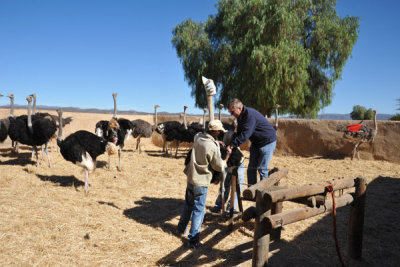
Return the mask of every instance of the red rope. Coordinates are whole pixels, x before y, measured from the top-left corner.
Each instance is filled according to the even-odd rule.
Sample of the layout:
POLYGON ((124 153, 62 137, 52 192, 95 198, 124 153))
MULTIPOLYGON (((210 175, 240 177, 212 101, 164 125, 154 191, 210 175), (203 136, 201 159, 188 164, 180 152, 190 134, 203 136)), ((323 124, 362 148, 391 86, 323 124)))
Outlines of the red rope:
POLYGON ((327 192, 331 193, 332 197, 333 209, 332 208, 333 230, 333 235, 335 243, 336 251, 342 266, 345 266, 340 251, 337 238, 336 229, 336 211, 335 194, 333 188, 333 184, 330 184, 326 186, 325 189, 327 192))

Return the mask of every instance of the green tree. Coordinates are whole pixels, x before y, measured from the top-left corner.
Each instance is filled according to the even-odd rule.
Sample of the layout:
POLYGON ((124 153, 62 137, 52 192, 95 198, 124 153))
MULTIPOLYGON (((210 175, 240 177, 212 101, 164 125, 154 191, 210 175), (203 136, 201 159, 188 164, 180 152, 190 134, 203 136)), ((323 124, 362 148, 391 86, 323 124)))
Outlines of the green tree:
POLYGON ((362 106, 357 105, 353 107, 353 111, 350 114, 352 120, 364 120, 365 113, 367 112, 366 108, 362 106))
POLYGON ((370 107, 368 110, 364 107, 359 105, 355 105, 353 108, 353 110, 350 114, 352 120, 373 120, 374 118, 374 112, 370 107))
MULTIPOLYGON (((397 114, 390 118, 389 120, 394 121, 400 121, 400 115, 398 112, 397 114)), ((400 107, 400 98, 396 100, 398 101, 398 104, 400 107)), ((400 110, 400 108, 396 109, 399 110, 400 110)))
POLYGON ((331 103, 335 83, 341 76, 343 68, 358 37, 359 21, 357 17, 338 18, 335 8, 337 2, 333 0, 221 0, 218 4, 218 12, 215 16, 211 15, 205 22, 196 23, 189 19, 174 27, 172 42, 182 63, 186 80, 192 89, 191 95, 195 98, 196 106, 205 107, 207 102, 201 76, 213 79, 217 86, 218 92, 216 104, 222 103, 226 106, 232 98, 237 97, 245 103, 259 110, 265 115, 271 116, 275 104, 281 104, 281 113, 289 113, 301 116, 316 117, 319 110, 331 103))

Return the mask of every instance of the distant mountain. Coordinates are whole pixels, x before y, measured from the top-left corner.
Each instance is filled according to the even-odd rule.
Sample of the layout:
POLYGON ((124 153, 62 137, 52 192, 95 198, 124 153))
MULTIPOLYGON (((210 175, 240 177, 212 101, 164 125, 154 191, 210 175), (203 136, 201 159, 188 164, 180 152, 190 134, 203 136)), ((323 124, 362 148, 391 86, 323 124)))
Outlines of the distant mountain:
MULTIPOLYGON (((83 109, 75 107, 62 107, 63 111, 67 112, 88 113, 111 114, 113 114, 113 109, 97 109, 95 108, 83 109)), ((318 115, 317 119, 324 120, 351 120, 350 114, 340 114, 329 113, 323 114, 318 115)), ((118 114, 127 115, 151 115, 154 113, 143 112, 132 110, 122 111, 124 110, 118 110, 118 114)), ((377 120, 389 120, 394 114, 381 114, 377 113, 377 120)), ((54 106, 38 105, 37 108, 38 110, 42 109, 43 110, 55 110, 60 107, 54 106)), ((176 115, 181 113, 158 112, 159 115, 176 115)), ((14 108, 19 109, 25 109, 28 107, 25 105, 14 105, 14 108)), ((297 118, 296 116, 286 115, 281 118, 297 118)), ((1 108, 9 108, 9 105, 4 105, 0 107, 1 108)), ((189 114, 188 115, 201 116, 204 114, 189 114)), ((229 117, 229 114, 222 114, 223 117, 229 117)), ((219 116, 216 112, 214 116, 219 116)))
MULTIPOLYGON (((114 110, 112 109, 99 109, 93 108, 83 109, 76 107, 62 107, 63 111, 66 112, 88 113, 110 114, 113 114, 114 110)), ((128 110, 126 111, 122 110, 118 110, 118 114, 127 115, 150 115, 154 113, 152 113, 142 112, 134 110, 128 110)), ((55 110, 61 107, 55 106, 37 105, 36 108, 38 110, 55 110)), ((16 109, 27 109, 27 105, 21 105, 15 104, 14 107, 16 109)), ((180 114, 178 113, 158 112, 159 115, 168 114, 180 114)), ((4 106, 0 106, 0 108, 9 108, 9 105, 2 105, 4 106)))

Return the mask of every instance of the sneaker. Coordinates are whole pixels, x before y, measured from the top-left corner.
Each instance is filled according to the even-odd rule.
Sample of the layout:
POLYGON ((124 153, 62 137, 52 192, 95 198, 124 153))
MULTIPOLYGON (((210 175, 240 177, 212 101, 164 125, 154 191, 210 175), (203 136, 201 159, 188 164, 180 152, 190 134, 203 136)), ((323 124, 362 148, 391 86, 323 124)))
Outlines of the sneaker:
POLYGON ((198 249, 203 247, 203 245, 200 241, 196 240, 197 241, 188 241, 187 246, 188 248, 193 249, 198 249))
POLYGON ((216 206, 215 206, 209 210, 213 213, 217 213, 218 215, 221 211, 221 208, 216 206))

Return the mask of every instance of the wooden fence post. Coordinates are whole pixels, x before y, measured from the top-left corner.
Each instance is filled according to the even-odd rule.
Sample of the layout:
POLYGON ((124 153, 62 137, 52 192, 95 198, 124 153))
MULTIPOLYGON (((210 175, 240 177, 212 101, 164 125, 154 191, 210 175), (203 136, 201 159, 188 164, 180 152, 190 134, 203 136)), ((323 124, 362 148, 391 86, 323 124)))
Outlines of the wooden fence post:
POLYGON ((271 202, 264 200, 262 191, 256 190, 256 204, 257 214, 255 220, 254 238, 253 245, 252 266, 264 266, 268 263, 268 259, 270 238, 271 227, 266 218, 267 216, 271 214, 271 202))
POLYGON ((347 240, 347 255, 351 258, 357 260, 361 260, 362 254, 363 227, 364 225, 365 202, 366 194, 366 180, 363 178, 355 178, 355 187, 354 200, 352 206, 351 204, 350 213, 347 240))

